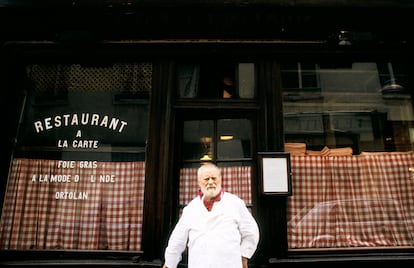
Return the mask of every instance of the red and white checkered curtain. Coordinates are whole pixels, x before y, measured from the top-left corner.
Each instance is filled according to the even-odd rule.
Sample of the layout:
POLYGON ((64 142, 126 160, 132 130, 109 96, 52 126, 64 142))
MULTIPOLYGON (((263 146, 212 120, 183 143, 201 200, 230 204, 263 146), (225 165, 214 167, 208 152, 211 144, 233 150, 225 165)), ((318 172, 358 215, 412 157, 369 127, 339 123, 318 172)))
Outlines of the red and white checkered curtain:
MULTIPOLYGON (((251 205, 251 166, 234 166, 232 167, 221 167, 222 175, 222 187, 225 191, 230 192, 238 196, 245 201, 246 205, 251 205)), ((198 168, 184 168, 180 170, 180 190, 179 201, 181 205, 185 205, 189 203, 192 199, 198 195, 199 185, 198 187, 197 172, 198 168)))
POLYGON ((97 250, 101 249, 139 251, 141 246, 142 219, 144 194, 145 162, 97 162, 96 168, 81 168, 77 160, 74 168, 58 168, 58 160, 26 159, 13 159, 7 187, 3 207, 0 229, 0 241, 2 249, 64 249, 97 250), (44 180, 46 175, 65 175, 71 178, 71 182, 54 182, 44 180), (101 175, 107 178, 113 177, 113 181, 103 182, 98 181, 101 175), (97 181, 91 180, 92 175, 97 181), (79 181, 75 181, 78 174, 79 181))
POLYGON ((409 168, 414 166, 414 152, 393 153, 363 153, 357 156, 291 156, 292 182, 293 195, 288 198, 288 238, 289 248, 322 248, 394 246, 414 246, 414 180, 409 168))

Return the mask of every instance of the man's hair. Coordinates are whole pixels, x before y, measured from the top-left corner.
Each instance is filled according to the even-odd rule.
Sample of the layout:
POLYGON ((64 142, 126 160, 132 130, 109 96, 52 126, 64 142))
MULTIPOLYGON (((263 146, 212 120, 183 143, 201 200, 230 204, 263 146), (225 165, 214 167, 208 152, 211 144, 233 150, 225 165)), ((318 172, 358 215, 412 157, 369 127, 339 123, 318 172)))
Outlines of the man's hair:
POLYGON ((208 170, 212 169, 217 171, 220 176, 221 176, 221 170, 218 166, 213 163, 204 163, 206 164, 202 164, 198 169, 197 175, 199 179, 201 174, 204 170, 208 170))

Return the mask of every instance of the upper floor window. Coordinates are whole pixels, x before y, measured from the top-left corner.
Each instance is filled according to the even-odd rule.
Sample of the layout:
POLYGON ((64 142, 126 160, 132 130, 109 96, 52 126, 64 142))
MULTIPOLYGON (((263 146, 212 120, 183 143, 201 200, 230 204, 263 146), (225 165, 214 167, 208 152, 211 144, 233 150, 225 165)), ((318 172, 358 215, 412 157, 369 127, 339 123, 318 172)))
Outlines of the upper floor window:
POLYGON ((178 63, 176 78, 177 84, 177 96, 180 98, 197 98, 230 99, 252 99, 256 97, 255 80, 255 68, 254 63, 244 62, 233 62, 219 60, 215 61, 205 61, 194 63, 178 63))

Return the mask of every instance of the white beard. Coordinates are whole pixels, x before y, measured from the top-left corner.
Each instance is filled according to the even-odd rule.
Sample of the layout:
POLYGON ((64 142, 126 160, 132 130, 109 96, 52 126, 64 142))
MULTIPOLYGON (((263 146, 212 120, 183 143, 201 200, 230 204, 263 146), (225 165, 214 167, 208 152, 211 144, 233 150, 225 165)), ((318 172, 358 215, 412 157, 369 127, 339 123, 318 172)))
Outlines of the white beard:
POLYGON ((211 188, 205 189, 203 193, 207 199, 211 199, 215 197, 220 193, 220 188, 218 187, 214 187, 216 188, 211 188))

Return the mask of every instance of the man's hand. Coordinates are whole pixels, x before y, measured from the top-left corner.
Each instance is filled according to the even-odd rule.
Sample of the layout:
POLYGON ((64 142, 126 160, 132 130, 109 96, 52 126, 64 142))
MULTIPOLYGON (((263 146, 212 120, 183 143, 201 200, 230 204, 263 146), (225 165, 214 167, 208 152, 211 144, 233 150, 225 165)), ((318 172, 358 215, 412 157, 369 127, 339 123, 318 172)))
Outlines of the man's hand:
POLYGON ((248 268, 248 258, 244 257, 242 257, 242 268, 248 268))

